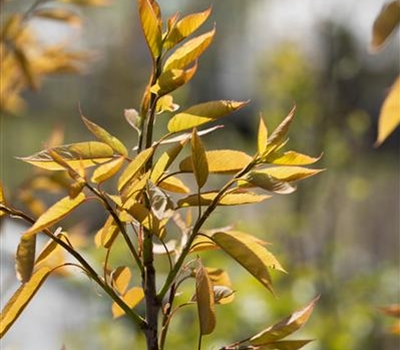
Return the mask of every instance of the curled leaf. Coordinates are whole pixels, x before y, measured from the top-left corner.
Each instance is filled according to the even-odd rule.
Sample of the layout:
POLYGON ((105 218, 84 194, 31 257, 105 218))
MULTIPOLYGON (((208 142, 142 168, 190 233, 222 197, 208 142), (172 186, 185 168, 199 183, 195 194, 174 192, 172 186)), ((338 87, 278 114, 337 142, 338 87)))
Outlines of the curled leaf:
POLYGON ((31 278, 34 266, 36 246, 36 236, 29 236, 27 237, 23 235, 21 239, 17 249, 16 260, 16 265, 17 277, 22 283, 26 283, 31 278))

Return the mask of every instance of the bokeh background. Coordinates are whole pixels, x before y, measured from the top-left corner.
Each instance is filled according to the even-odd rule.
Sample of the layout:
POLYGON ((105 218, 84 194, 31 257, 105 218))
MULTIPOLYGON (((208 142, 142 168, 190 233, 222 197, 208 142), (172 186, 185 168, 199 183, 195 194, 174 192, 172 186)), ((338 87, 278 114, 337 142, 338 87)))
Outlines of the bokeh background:
MULTIPOLYGON (((296 118, 290 133, 291 148, 315 156, 324 155, 317 165, 328 170, 300 184, 296 192, 288 196, 278 196, 258 206, 220 209, 213 215, 210 225, 222 226, 234 223, 240 228, 272 243, 271 249, 282 262, 289 275, 274 275, 276 299, 241 268, 221 253, 202 256, 209 266, 222 266, 230 273, 236 292, 235 302, 218 308, 218 324, 215 334, 205 338, 204 348, 214 349, 252 334, 292 312, 320 293, 321 298, 310 321, 297 337, 317 339, 305 348, 311 350, 392 350, 399 348, 399 338, 388 332, 393 320, 378 311, 380 307, 400 302, 400 276, 399 272, 400 230, 399 131, 395 132, 380 148, 374 148, 379 110, 389 88, 399 71, 399 38, 397 33, 378 55, 369 52, 372 25, 383 4, 384 0, 267 0, 169 1, 159 0, 165 17, 179 10, 183 14, 205 10, 211 3, 214 11, 203 31, 217 24, 216 40, 200 60, 198 73, 191 83, 176 94, 175 101, 183 107, 213 99, 252 100, 248 106, 225 120, 225 129, 205 138, 207 149, 230 148, 254 152, 259 112, 263 114, 270 130, 283 119, 295 102, 297 106, 296 118)), ((44 42, 69 41, 72 48, 94 52, 84 75, 56 76, 46 79, 39 92, 25 92, 26 108, 15 115, 2 115, 1 120, 1 179, 10 194, 29 174, 31 167, 13 158, 38 152, 54 128, 62 126, 65 130, 65 143, 91 139, 79 118, 78 103, 88 118, 107 128, 133 148, 137 137, 124 121, 123 112, 125 108, 138 108, 150 71, 150 59, 139 25, 134 0, 114 0, 107 8, 74 8, 84 19, 83 27, 73 28, 43 20, 33 22, 34 29, 44 42)), ((48 282, 0 344, 3 350, 60 349, 64 342, 67 349, 142 349, 145 345, 130 323, 123 319, 112 321, 108 302, 90 281, 79 277, 66 280, 54 278, 48 282)), ((23 225, 7 221, 1 228, 1 301, 2 307, 16 286, 13 257, 23 225)), ((172 322, 168 343, 170 349, 191 349, 197 338, 196 308, 187 308, 172 322)), ((85 213, 86 235, 91 236, 105 219, 94 210, 85 213)), ((3 8, 8 11, 25 10, 29 2, 10 2, 3 8)), ((94 261, 99 258, 93 248, 85 251, 94 261)), ((114 259, 123 264, 126 260, 122 254, 114 259)))

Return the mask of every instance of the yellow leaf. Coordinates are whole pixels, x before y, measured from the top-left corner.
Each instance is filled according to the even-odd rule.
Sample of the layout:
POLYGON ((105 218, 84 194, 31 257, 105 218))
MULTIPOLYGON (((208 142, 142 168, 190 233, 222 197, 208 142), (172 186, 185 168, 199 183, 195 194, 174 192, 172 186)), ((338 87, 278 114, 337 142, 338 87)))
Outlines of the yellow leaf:
MULTIPOLYGON (((54 267, 62 265, 64 261, 63 256, 64 250, 53 239, 49 239, 48 243, 47 243, 39 254, 35 262, 35 268, 46 266, 50 268, 54 268, 54 267)), ((62 232, 55 235, 65 243, 70 244, 69 238, 66 232, 62 232)))
POLYGON ((302 167, 292 166, 281 166, 279 167, 271 167, 257 171, 258 174, 266 174, 271 176, 275 179, 282 181, 289 182, 301 180, 306 178, 317 174, 325 170, 323 169, 311 169, 302 167))
POLYGON ((213 291, 215 304, 217 304, 221 305, 231 303, 234 299, 234 294, 235 292, 230 288, 226 286, 217 285, 213 285, 213 291))
MULTIPOLYGON (((207 161, 210 173, 228 174, 235 173, 241 170, 245 167, 252 161, 252 157, 243 152, 234 150, 214 150, 212 151, 207 151, 206 154, 207 161)), ((182 160, 179 166, 180 170, 184 172, 193 172, 192 159, 190 156, 182 160)))
POLYGON ((160 15, 159 8, 155 0, 138 0, 138 5, 140 18, 144 35, 154 61, 161 55, 162 43, 161 20, 160 15))
POLYGON ((138 221, 139 223, 153 234, 160 238, 164 237, 165 231, 165 226, 164 228, 165 222, 160 220, 150 211, 143 205, 139 203, 135 203, 132 207, 126 209, 128 213, 132 215, 134 219, 138 221))
MULTIPOLYGON (((138 287, 132 287, 122 298, 122 300, 132 309, 136 306, 142 301, 144 297, 144 293, 142 288, 138 287)), ((126 312, 122 309, 114 302, 112 305, 112 313, 114 318, 122 317, 125 313, 126 312)))
POLYGON ((55 147, 49 150, 45 150, 37 153, 31 156, 18 158, 19 159, 35 166, 49 170, 65 170, 65 167, 56 162, 50 154, 52 152, 59 154, 66 163, 72 168, 89 167, 106 162, 112 159, 113 155, 113 149, 108 145, 101 142, 89 141, 91 142, 85 142, 77 143, 55 147))
POLYGON ((207 180, 209 171, 208 170, 208 166, 207 159, 203 143, 202 143, 201 139, 198 135, 196 129, 193 129, 192 137, 191 142, 191 154, 192 166, 194 174, 198 187, 201 188, 204 186, 207 180))
POLYGON ((126 266, 120 266, 112 272, 112 286, 117 290, 120 295, 124 295, 128 287, 132 275, 130 269, 126 266))
POLYGON ((292 122, 294 117, 295 109, 296 111, 296 106, 294 106, 287 116, 278 126, 270 136, 269 135, 268 142, 268 149, 274 148, 278 146, 283 142, 292 122))
POLYGON ((48 268, 44 267, 33 274, 31 278, 28 282, 21 285, 4 307, 1 313, 0 320, 0 338, 2 338, 17 319, 49 275, 52 270, 48 268))
POLYGON ((216 285, 230 287, 232 286, 232 284, 228 274, 225 270, 218 268, 211 268, 207 267, 207 272, 210 279, 210 280, 215 287, 216 285))
POLYGON ((294 166, 309 165, 314 163, 321 159, 321 156, 317 157, 311 157, 307 155, 299 153, 292 151, 286 151, 288 152, 280 153, 274 153, 269 156, 266 158, 266 162, 278 165, 289 165, 294 166))
POLYGON ((159 187, 165 190, 173 192, 178 193, 186 194, 190 192, 190 189, 178 178, 173 176, 169 176, 163 180, 159 183, 158 184, 159 187))
POLYGON ((24 233, 24 237, 28 237, 33 235, 39 232, 44 229, 49 227, 61 220, 71 212, 78 206, 85 201, 85 194, 81 192, 78 196, 73 199, 67 196, 57 202, 39 217, 32 227, 31 227, 24 233))
POLYGON ((26 237, 23 235, 21 239, 17 249, 16 260, 16 265, 17 277, 22 283, 26 283, 31 278, 33 270, 35 258, 36 244, 36 236, 30 236, 26 237))
POLYGON ((214 295, 211 282, 206 270, 201 263, 199 267, 196 271, 196 297, 200 328, 200 334, 203 335, 211 334, 215 328, 216 324, 216 318, 214 300, 214 295))
POLYGON ((105 223, 102 228, 99 229, 95 236, 95 242, 97 247, 101 247, 100 246, 104 247, 108 249, 111 247, 115 240, 119 232, 119 229, 112 216, 110 215, 105 223))
POLYGON ((199 236, 196 236, 192 244, 190 251, 190 253, 202 251, 217 250, 219 249, 219 246, 215 243, 209 238, 202 235, 197 235, 199 236))
MULTIPOLYGON (((6 205, 5 201, 4 192, 3 186, 0 180, 0 204, 6 205)), ((6 214, 1 210, 0 211, 0 217, 4 215, 6 214)))
POLYGON ((270 175, 266 173, 259 171, 250 171, 238 182, 238 186, 243 188, 252 187, 258 187, 262 189, 280 194, 289 194, 295 191, 297 188, 293 186, 287 182, 276 179, 270 175))
POLYGON ((173 26, 172 30, 168 33, 163 45, 164 48, 168 50, 170 49, 188 37, 193 33, 206 21, 209 16, 211 12, 211 7, 204 12, 189 14, 191 15, 186 16, 177 22, 175 26, 173 26))
POLYGON ((124 188, 121 196, 122 198, 123 205, 121 206, 125 209, 130 207, 135 203, 137 199, 145 189, 149 179, 150 174, 150 170, 147 173, 141 176, 133 181, 130 182, 129 185, 124 188))
POLYGON ((270 327, 257 334, 250 339, 250 343, 253 345, 262 345, 266 343, 274 342, 283 338, 293 333, 303 326, 307 321, 311 315, 312 312, 319 297, 317 297, 308 304, 303 308, 295 312, 291 315, 278 323, 270 327))
POLYGON ((212 235, 212 239, 216 243, 227 253, 254 276, 259 281, 273 293, 271 277, 268 270, 270 268, 285 272, 285 271, 272 253, 269 252, 266 248, 259 244, 249 235, 236 231, 230 231, 226 232, 217 232, 212 235))
POLYGON ((382 106, 379 118, 378 127, 378 135, 376 145, 380 145, 394 130, 400 123, 400 77, 398 77, 391 89, 382 106))
POLYGON ((373 24, 372 35, 371 49, 374 51, 378 51, 383 45, 394 31, 400 22, 400 1, 396 0, 391 2, 384 5, 381 11, 373 24))
POLYGON ((129 181, 135 177, 144 166, 153 154, 154 150, 154 148, 148 148, 140 153, 136 158, 131 161, 131 162, 121 175, 118 181, 118 190, 121 192, 124 187, 126 186, 129 181))
POLYGON ((256 347, 257 350, 297 350, 304 347, 306 345, 312 341, 313 340, 287 340, 285 341, 281 341, 273 342, 259 346, 256 347))
POLYGON ((81 24, 81 20, 79 16, 75 13, 71 11, 64 8, 42 8, 34 11, 33 14, 36 17, 64 22, 73 26, 80 26, 81 24))
POLYGON ((214 29, 204 34, 194 38, 188 41, 183 45, 177 49, 169 56, 164 65, 163 71, 167 71, 173 69, 184 69, 198 58, 208 47, 210 45, 215 34, 215 27, 214 29))
POLYGON ((193 106, 182 112, 177 114, 172 118, 170 120, 168 124, 168 130, 171 132, 178 132, 197 127, 225 116, 241 108, 248 103, 247 101, 243 102, 228 100, 220 100, 218 101, 214 101, 203 103, 193 106))
POLYGON ((261 155, 266 151, 267 145, 268 135, 268 131, 263 118, 261 114, 260 116, 260 120, 258 132, 257 147, 258 145, 258 154, 261 155))
POLYGON ((113 176, 119 171, 122 166, 124 162, 124 158, 123 157, 119 157, 107 163, 101 165, 95 169, 91 178, 91 181, 95 183, 101 183, 107 180, 113 176))
POLYGON ((156 111, 157 114, 160 114, 166 112, 173 112, 179 109, 179 105, 175 104, 173 101, 173 97, 170 95, 165 95, 163 96, 157 100, 156 111))
MULTIPOLYGON (((259 195, 255 193, 239 190, 225 194, 218 203, 218 205, 223 206, 228 206, 250 204, 258 203, 272 197, 268 195, 259 195)), ((199 201, 199 196, 196 194, 183 198, 178 201, 178 207, 185 207, 202 205, 203 206, 207 206, 211 204, 219 192, 215 191, 213 192, 200 193, 200 204, 199 201)))
POLYGON ((112 135, 107 131, 103 128, 81 115, 81 117, 86 127, 91 131, 93 135, 106 144, 107 144, 117 153, 122 155, 126 157, 128 154, 128 152, 126 148, 119 139, 112 135))

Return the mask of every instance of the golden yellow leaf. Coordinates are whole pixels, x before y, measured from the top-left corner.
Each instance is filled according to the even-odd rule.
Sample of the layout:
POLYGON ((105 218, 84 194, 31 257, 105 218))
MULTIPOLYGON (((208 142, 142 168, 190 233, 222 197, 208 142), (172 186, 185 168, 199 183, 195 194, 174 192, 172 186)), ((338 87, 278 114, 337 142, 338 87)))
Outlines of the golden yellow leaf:
POLYGON ((165 95, 163 96, 157 100, 156 108, 156 112, 157 114, 161 114, 165 112, 174 112, 179 109, 179 105, 175 104, 173 100, 173 96, 171 95, 165 95))
POLYGON ((289 194, 295 191, 297 188, 287 182, 279 180, 266 173, 259 171, 251 171, 245 175, 238 183, 238 187, 242 188, 253 187, 258 187, 265 190, 276 193, 281 194, 289 194))
POLYGON ((261 155, 265 152, 267 148, 268 132, 268 131, 263 118, 261 114, 260 116, 260 120, 258 132, 257 144, 258 154, 261 155))
POLYGON ((112 286, 117 290, 120 295, 124 295, 127 289, 131 279, 132 274, 131 273, 130 269, 126 266, 120 266, 112 272, 112 286))
POLYGON ((95 236, 95 243, 97 247, 104 247, 108 249, 111 247, 120 231, 112 216, 110 215, 104 225, 98 231, 95 236))
POLYGON ((161 55, 162 45, 161 19, 158 4, 153 0, 138 0, 139 14, 145 38, 153 59, 155 61, 161 55))
POLYGON ((139 203, 135 203, 132 207, 126 209, 128 213, 132 215, 134 219, 138 221, 139 223, 153 234, 160 238, 164 237, 165 231, 165 222, 159 219, 150 211, 143 205, 139 203))
POLYGON ((213 285, 218 285, 222 286, 231 287, 232 285, 230 278, 228 274, 225 270, 218 268, 213 268, 207 267, 207 272, 210 279, 213 285))
POLYGON ((97 183, 101 183, 107 180, 113 176, 119 171, 123 164, 125 159, 123 157, 119 157, 107 163, 105 163, 96 168, 92 175, 91 180, 92 182, 97 183))
POLYGON ((197 133, 197 131, 194 127, 192 134, 191 145, 191 154, 192 166, 194 174, 198 187, 201 188, 204 186, 207 180, 209 172, 207 159, 203 143, 197 133))
MULTIPOLYGON (((142 288, 140 287, 134 287, 129 290, 126 293, 122 298, 123 301, 132 309, 136 306, 142 301, 144 297, 144 293, 142 288)), ((122 309, 114 302, 112 305, 112 313, 114 318, 117 318, 123 316, 126 312, 122 309)))
POLYGON ((40 216, 33 226, 28 229, 24 234, 24 237, 28 237, 36 234, 42 230, 48 228, 62 219, 75 209, 78 206, 85 201, 86 197, 82 191, 78 196, 73 199, 67 196, 57 202, 49 208, 40 216))
POLYGON ((220 249, 218 245, 213 241, 209 238, 202 235, 197 235, 199 236, 196 236, 192 244, 190 251, 190 253, 202 251, 216 250, 220 249))
POLYGON ((125 209, 131 207, 137 200, 143 192, 145 189, 149 179, 150 175, 150 170, 146 173, 132 181, 124 188, 121 196, 123 205, 121 206, 125 209))
MULTIPOLYGON (((0 183, 0 204, 5 204, 3 205, 7 204, 5 202, 4 191, 3 186, 1 180, 0 183)), ((6 214, 1 210, 0 211, 0 217, 4 215, 6 214)))
POLYGON ((1 313, 0 318, 0 338, 2 338, 17 319, 41 286, 52 271, 50 268, 45 267, 35 272, 27 283, 22 284, 7 303, 4 307, 1 313))
POLYGON ((26 237, 23 235, 18 246, 16 256, 16 267, 17 277, 22 283, 26 283, 31 278, 34 266, 36 246, 36 236, 30 236, 26 237))
POLYGON ((271 149, 272 147, 276 147, 280 145, 284 140, 287 133, 293 120, 295 111, 296 110, 296 106, 294 106, 287 116, 278 126, 269 137, 268 140, 268 148, 271 149))
POLYGON ((294 166, 309 165, 314 163, 321 159, 322 155, 318 157, 311 157, 307 155, 299 153, 292 151, 286 151, 288 152, 280 153, 274 153, 267 157, 266 162, 278 165, 289 165, 294 166))
POLYGON ((258 173, 267 174, 278 180, 287 182, 298 181, 317 174, 324 171, 324 169, 311 169, 302 167, 292 166, 282 166, 278 167, 271 167, 257 171, 258 173))
POLYGON ((197 127, 225 116, 233 112, 238 110, 248 103, 248 101, 241 102, 229 100, 220 100, 218 101, 212 101, 195 105, 180 113, 178 113, 172 118, 170 120, 168 124, 168 130, 171 132, 178 132, 197 127))
MULTIPOLYGON (((44 246, 42 250, 39 254, 35 261, 35 269, 45 266, 50 268, 54 268, 63 264, 64 262, 64 250, 53 239, 49 239, 48 243, 44 246)), ((69 245, 70 243, 69 238, 66 232, 61 232, 55 235, 69 245)))
POLYGON ((391 89, 382 106, 379 118, 378 127, 378 135, 376 145, 380 145, 394 130, 400 123, 400 78, 399 76, 391 88, 391 89))

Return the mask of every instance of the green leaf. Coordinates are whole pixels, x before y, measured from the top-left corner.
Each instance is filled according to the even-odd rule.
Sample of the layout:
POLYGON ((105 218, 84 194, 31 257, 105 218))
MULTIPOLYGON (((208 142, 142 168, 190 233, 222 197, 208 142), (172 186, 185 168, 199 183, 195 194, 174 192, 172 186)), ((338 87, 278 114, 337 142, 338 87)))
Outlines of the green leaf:
POLYGON ((372 35, 371 49, 374 51, 378 51, 384 44, 394 31, 400 22, 400 1, 396 0, 391 2, 384 5, 381 11, 373 24, 372 35))
POLYGON ((31 278, 34 266, 35 259, 36 243, 36 236, 30 236, 26 237, 23 235, 21 239, 17 249, 16 260, 16 265, 17 277, 22 283, 26 283, 31 278))
POLYGON ((216 317, 215 310, 214 295, 211 282, 209 277, 207 271, 201 263, 199 263, 200 265, 196 272, 196 299, 199 318, 200 334, 203 335, 211 334, 215 328, 216 324, 216 317))
POLYGON ((161 21, 160 10, 158 4, 153 0, 138 0, 139 14, 145 38, 153 59, 155 61, 160 57, 162 48, 162 36, 161 21))
MULTIPOLYGON (((223 206, 229 206, 251 204, 257 203, 272 197, 268 195, 259 195, 255 193, 241 190, 236 190, 235 192, 231 192, 226 194, 222 197, 218 203, 218 205, 223 206)), ((198 205, 206 206, 210 205, 218 194, 218 190, 213 192, 209 192, 201 193, 200 197, 196 194, 180 199, 177 203, 179 207, 200 206, 198 205)))
POLYGON ((198 187, 201 188, 204 186, 207 180, 209 172, 208 168, 208 164, 205 150, 201 139, 198 135, 195 127, 193 130, 191 142, 191 152, 192 166, 198 187))
MULTIPOLYGON (((136 306, 143 300, 144 296, 144 292, 142 288, 140 287, 132 287, 124 296, 123 294, 122 300, 132 309, 136 306)), ((122 309, 114 302, 112 305, 112 313, 114 318, 122 317, 125 313, 126 312, 122 309)))
POLYGON ((165 62, 163 70, 166 71, 173 69, 183 69, 198 59, 208 47, 211 43, 215 34, 215 27, 214 29, 204 34, 194 38, 190 40, 185 43, 171 54, 165 62))
POLYGON ((268 343, 274 342, 278 340, 282 339, 300 329, 308 320, 314 308, 316 303, 319 298, 319 295, 303 308, 295 312, 288 317, 284 319, 278 323, 268 328, 257 334, 250 339, 250 343, 253 345, 262 345, 268 343))
POLYGON ((34 273, 29 281, 21 285, 4 307, 1 313, 0 318, 0 338, 2 338, 17 319, 41 286, 52 271, 51 269, 45 267, 40 269, 34 273))
POLYGON ((267 249, 255 241, 250 235, 235 231, 231 231, 227 232, 216 232, 211 236, 212 240, 216 243, 228 254, 248 271, 260 282, 273 293, 271 276, 268 270, 269 268, 278 270, 282 272, 286 272, 282 267, 273 254, 268 251, 267 249))
POLYGON ((67 196, 57 202, 49 208, 38 219, 33 226, 26 231, 23 236, 26 238, 32 236, 46 228, 48 228, 62 219, 66 216, 82 203, 84 202, 86 198, 85 194, 82 191, 78 196, 73 199, 67 196))
POLYGON ((303 347, 312 341, 313 340, 285 340, 287 341, 282 341, 272 342, 264 345, 258 346, 253 350, 297 350, 303 347))
POLYGON ((238 110, 248 103, 248 101, 241 102, 229 100, 221 100, 217 101, 214 101, 203 103, 193 106, 182 112, 177 114, 172 118, 170 120, 168 124, 168 130, 171 132, 178 132, 197 127, 225 116, 233 112, 238 110))
POLYGON ((265 152, 267 148, 268 132, 268 131, 263 118, 261 114, 260 116, 260 120, 258 132, 257 144, 258 154, 261 155, 265 152))
POLYGON ((111 134, 103 128, 81 115, 81 117, 83 121, 87 128, 91 131, 93 135, 106 144, 107 144, 117 153, 122 155, 126 157, 128 154, 128 152, 126 148, 120 140, 111 134))
POLYGON ((311 157, 307 155, 299 153, 292 151, 286 151, 288 152, 280 153, 274 153, 267 157, 266 162, 278 165, 289 165, 294 166, 309 165, 314 163, 321 159, 322 155, 318 157, 311 157))
POLYGON ((398 77, 391 89, 382 106, 380 113, 378 125, 378 135, 376 145, 380 145, 395 129, 400 123, 400 77, 398 77))
POLYGON ((107 163, 105 163, 96 168, 92 175, 91 180, 92 182, 97 183, 101 183, 107 180, 113 176, 119 171, 123 164, 125 160, 123 157, 119 157, 107 163))
POLYGON ((208 18, 211 12, 211 7, 203 12, 190 14, 179 20, 169 33, 164 41, 163 47, 167 50, 171 49, 173 47, 188 37, 198 29, 208 18))
POLYGON ((60 155, 67 164, 72 168, 89 167, 109 161, 113 158, 113 149, 108 145, 101 142, 92 141, 88 142, 84 142, 65 145, 52 148, 49 150, 44 150, 28 157, 20 157, 19 159, 35 166, 49 170, 65 170, 65 167, 56 162, 50 154, 50 152, 54 152, 60 155))
POLYGON ((265 190, 276 193, 281 194, 288 194, 294 192, 297 188, 284 181, 281 181, 272 177, 272 176, 266 173, 259 171, 251 171, 245 175, 242 179, 244 181, 239 181, 238 184, 239 187, 258 187, 265 190))
POLYGON ((125 294, 132 276, 130 269, 126 266, 119 266, 118 268, 113 271, 111 275, 112 277, 112 286, 117 290, 120 295, 124 295, 125 294))

